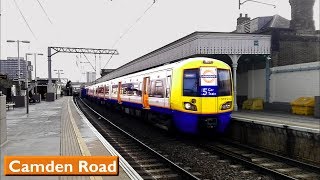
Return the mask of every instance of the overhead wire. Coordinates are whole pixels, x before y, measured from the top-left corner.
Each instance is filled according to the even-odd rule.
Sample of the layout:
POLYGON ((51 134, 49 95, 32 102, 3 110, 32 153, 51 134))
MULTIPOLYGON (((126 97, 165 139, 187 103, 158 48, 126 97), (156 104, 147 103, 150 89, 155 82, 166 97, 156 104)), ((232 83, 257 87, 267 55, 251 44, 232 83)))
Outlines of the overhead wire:
MULTIPOLYGON (((124 33, 122 33, 117 41, 115 41, 115 42, 112 46, 113 49, 127 33, 128 34, 133 28, 145 15, 152 7, 158 0, 153 0, 153 3, 142 13, 143 14, 139 16, 131 26, 124 31, 124 33)), ((112 54, 105 65, 104 66, 103 68, 105 68, 108 63, 109 63, 113 56, 113 54, 112 54)))
POLYGON ((41 3, 40 0, 37 0, 38 3, 44 13, 51 24, 53 24, 49 16, 44 8, 41 3))
POLYGON ((151 8, 154 4, 155 4, 156 0, 154 0, 154 2, 144 11, 142 15, 138 17, 134 23, 128 28, 127 28, 123 34, 122 32, 122 36, 121 34, 119 38, 112 46, 112 48, 116 46, 114 45, 117 45, 122 38, 133 29, 133 28, 143 17, 151 8))
POLYGON ((96 70, 87 57, 85 53, 82 53, 86 59, 88 61, 86 62, 90 62, 89 63, 94 70, 95 72, 96 70))
POLYGON ((29 24, 22 12, 17 2, 15 1, 17 0, 13 0, 17 9, 18 9, 26 24, 28 28, 34 37, 36 39, 37 39, 29 24))

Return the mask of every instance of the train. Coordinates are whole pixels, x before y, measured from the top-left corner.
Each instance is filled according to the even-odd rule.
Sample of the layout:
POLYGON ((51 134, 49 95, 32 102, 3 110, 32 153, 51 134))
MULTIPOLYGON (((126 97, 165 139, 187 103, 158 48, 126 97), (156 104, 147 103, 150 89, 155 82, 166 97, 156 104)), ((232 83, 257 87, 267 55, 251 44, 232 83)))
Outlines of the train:
POLYGON ((182 133, 193 134, 197 134, 206 131, 222 134, 226 131, 231 121, 231 115, 234 104, 234 100, 232 75, 230 66, 222 61, 216 59, 201 57, 195 57, 182 60, 157 67, 136 72, 95 84, 89 85, 81 89, 81 96, 102 104, 119 107, 126 113, 132 115, 139 116, 171 131, 178 131, 182 133))

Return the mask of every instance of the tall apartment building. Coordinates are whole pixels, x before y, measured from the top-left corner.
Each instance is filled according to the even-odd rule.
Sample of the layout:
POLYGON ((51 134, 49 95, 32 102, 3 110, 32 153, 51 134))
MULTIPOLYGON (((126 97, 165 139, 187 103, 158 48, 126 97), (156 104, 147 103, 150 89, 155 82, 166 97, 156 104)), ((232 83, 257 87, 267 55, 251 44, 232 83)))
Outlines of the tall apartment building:
MULTIPOLYGON (((9 79, 13 80, 17 80, 19 76, 18 75, 18 58, 16 57, 8 57, 7 60, 0 60, 0 72, 1 74, 5 74, 7 75, 9 79)), ((25 61, 23 57, 20 57, 20 77, 21 79, 25 79, 26 73, 26 59, 25 61)), ((31 73, 29 73, 29 77, 28 75, 29 80, 31 80, 31 73)), ((28 65, 31 65, 31 63, 32 62, 28 61, 28 65)))
POLYGON ((87 83, 91 82, 96 80, 96 72, 86 72, 86 75, 87 83))

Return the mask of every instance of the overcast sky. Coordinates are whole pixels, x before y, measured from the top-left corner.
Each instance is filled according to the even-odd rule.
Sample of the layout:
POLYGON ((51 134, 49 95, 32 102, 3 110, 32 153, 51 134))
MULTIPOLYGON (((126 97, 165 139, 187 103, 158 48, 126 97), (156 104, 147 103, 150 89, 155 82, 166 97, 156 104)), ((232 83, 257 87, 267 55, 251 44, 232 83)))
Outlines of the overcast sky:
MULTIPOLYGON (((47 46, 54 46, 82 47, 91 48, 115 48, 121 54, 113 57, 105 68, 116 68, 132 60, 161 47, 195 31, 231 32, 236 28, 236 20, 240 13, 247 14, 252 18, 260 16, 267 16, 278 14, 291 20, 291 11, 289 0, 260 0, 265 2, 275 4, 276 8, 251 2, 246 3, 238 10, 238 0, 157 0, 154 5, 152 0, 39 0, 48 15, 43 12, 37 0, 0 0, 2 4, 1 35, 1 59, 8 57, 17 56, 17 43, 6 43, 7 40, 30 40, 31 44, 20 44, 20 56, 24 56, 26 52, 35 52, 46 54, 37 58, 37 77, 47 77, 47 46), (35 35, 31 33, 15 5, 16 1, 35 35), (118 40, 131 26, 133 28, 118 40), (142 15, 153 3, 153 6, 142 16, 142 15), (136 23, 137 18, 143 17, 136 23)), ((80 72, 93 71, 92 67, 88 64, 75 62, 86 61, 84 56, 59 53, 53 57, 52 69, 62 69, 66 73, 62 76, 75 81, 84 81, 85 77, 80 72)), ((99 70, 99 65, 104 66, 110 56, 106 55, 99 56, 87 55, 94 67, 96 58, 96 66, 99 70)), ((319 0, 315 0, 314 17, 316 29, 319 29, 319 0)), ((33 64, 33 57, 29 56, 33 64)), ((53 73, 53 78, 58 76, 53 73)))

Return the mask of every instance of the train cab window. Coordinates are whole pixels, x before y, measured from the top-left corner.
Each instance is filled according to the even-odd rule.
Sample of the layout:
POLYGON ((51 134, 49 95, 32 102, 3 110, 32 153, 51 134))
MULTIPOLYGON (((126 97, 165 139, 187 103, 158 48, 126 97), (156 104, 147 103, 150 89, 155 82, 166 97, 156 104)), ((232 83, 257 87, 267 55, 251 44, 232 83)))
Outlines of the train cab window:
POLYGON ((232 90, 231 85, 232 85, 231 81, 231 77, 230 72, 229 70, 219 69, 218 70, 218 95, 221 96, 229 96, 233 93, 231 92, 232 90))
POLYGON ((184 70, 183 79, 183 96, 199 96, 199 69, 186 69, 188 70, 184 70))

